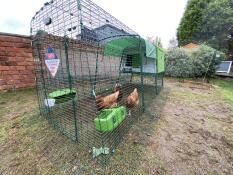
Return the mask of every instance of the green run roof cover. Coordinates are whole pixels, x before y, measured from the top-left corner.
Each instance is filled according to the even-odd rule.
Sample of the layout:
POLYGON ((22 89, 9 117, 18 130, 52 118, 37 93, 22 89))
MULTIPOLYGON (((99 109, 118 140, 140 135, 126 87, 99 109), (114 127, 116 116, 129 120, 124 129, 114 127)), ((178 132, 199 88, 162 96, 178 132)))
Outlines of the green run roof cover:
POLYGON ((156 58, 156 48, 153 44, 148 41, 145 40, 146 46, 146 57, 151 58, 157 59, 156 58))
POLYGON ((105 44, 104 54, 108 56, 116 56, 121 57, 124 51, 128 50, 129 49, 134 49, 136 53, 139 51, 140 42, 141 42, 142 50, 143 51, 146 53, 146 57, 156 59, 156 50, 155 46, 151 43, 147 41, 142 38, 130 37, 125 37, 123 38, 118 38, 110 41, 105 44))

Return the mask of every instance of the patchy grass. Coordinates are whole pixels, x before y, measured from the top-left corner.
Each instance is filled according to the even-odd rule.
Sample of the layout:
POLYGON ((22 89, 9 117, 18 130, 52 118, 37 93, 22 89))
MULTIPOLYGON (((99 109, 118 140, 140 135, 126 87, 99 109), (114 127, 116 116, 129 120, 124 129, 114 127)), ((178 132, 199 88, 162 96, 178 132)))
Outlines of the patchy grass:
POLYGON ((17 128, 21 119, 22 119, 22 116, 25 116, 34 114, 33 109, 37 108, 34 102, 35 98, 34 97, 34 90, 29 89, 31 90, 27 90, 12 92, 4 93, 0 93, 0 123, 1 121, 0 130, 0 141, 3 142, 8 138, 11 133, 8 132, 10 128, 17 128))
POLYGON ((170 174, 173 172, 179 174, 228 174, 232 173, 233 149, 232 125, 233 119, 233 83, 220 80, 213 80, 214 88, 210 86, 188 82, 181 83, 170 79, 165 82, 166 86, 159 96, 152 100, 152 94, 148 93, 146 97, 146 104, 147 108, 139 122, 132 127, 128 135, 110 159, 106 159, 109 167, 106 168, 96 163, 96 160, 92 160, 90 155, 82 150, 78 144, 68 139, 49 126, 47 120, 39 116, 36 94, 34 89, 5 93, 0 93, 0 156, 1 160, 0 169, 0 174, 15 174, 19 175, 30 174, 117 174, 138 174, 142 175, 153 174, 170 174))
POLYGON ((72 169, 72 165, 67 165, 67 162, 71 161, 77 157, 76 150, 78 145, 62 136, 51 127, 48 124, 47 120, 40 116, 38 110, 37 100, 35 96, 35 89, 30 89, 28 90, 22 90, 14 92, 4 93, 0 94, 0 144, 0 155, 1 159, 0 170, 0 174, 16 174, 20 175, 31 174, 65 174, 72 169))
POLYGON ((226 100, 232 104, 233 104, 233 81, 216 80, 215 80, 213 82, 218 88, 218 90, 221 96, 223 96, 226 100))

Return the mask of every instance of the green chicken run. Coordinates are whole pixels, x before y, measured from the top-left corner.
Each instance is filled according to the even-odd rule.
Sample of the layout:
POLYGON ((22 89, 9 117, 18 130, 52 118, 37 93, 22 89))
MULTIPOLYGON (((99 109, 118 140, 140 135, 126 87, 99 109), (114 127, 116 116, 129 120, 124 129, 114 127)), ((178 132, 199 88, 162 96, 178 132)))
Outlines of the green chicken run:
POLYGON ((147 106, 146 101, 156 96, 163 87, 163 78, 165 70, 164 61, 164 50, 161 48, 145 40, 134 31, 95 4, 89 0, 53 0, 46 3, 33 17, 31 23, 31 31, 38 100, 41 115, 45 117, 51 125, 66 136, 79 144, 84 148, 88 150, 95 148, 105 148, 109 150, 115 149, 120 142, 134 123, 141 119, 143 113, 147 106))

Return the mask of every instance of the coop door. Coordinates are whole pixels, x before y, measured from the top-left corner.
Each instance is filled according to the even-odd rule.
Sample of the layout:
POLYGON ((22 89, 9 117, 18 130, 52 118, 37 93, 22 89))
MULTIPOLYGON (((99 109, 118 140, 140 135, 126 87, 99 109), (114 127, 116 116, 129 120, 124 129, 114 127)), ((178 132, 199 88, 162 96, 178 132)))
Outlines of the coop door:
POLYGON ((140 55, 139 54, 136 54, 132 55, 132 67, 135 68, 141 67, 140 66, 140 55))
POLYGON ((132 55, 128 55, 127 54, 126 59, 125 67, 132 67, 132 55))

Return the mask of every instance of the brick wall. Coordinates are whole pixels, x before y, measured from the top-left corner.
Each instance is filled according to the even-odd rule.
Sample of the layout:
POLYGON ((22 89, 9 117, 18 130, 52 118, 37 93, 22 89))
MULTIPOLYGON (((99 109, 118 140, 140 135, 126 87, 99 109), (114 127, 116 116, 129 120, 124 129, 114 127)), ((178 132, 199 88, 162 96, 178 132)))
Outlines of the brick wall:
POLYGON ((0 33, 0 91, 3 90, 7 90, 32 87, 35 85, 35 77, 33 71, 33 69, 34 71, 32 54, 31 41, 30 37, 26 36, 17 35, 11 34, 0 33))

